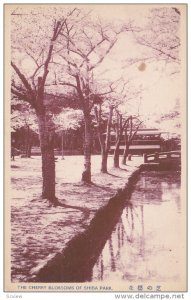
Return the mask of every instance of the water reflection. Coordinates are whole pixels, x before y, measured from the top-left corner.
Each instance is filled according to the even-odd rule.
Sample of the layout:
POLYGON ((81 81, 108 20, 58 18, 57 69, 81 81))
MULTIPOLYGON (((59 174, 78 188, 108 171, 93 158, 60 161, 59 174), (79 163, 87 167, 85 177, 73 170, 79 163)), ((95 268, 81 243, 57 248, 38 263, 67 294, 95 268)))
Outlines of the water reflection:
POLYGON ((180 174, 176 172, 144 172, 141 176, 132 195, 130 203, 124 208, 121 216, 110 237, 107 241, 93 269, 91 281, 125 280, 132 281, 156 281, 179 280, 181 265, 181 246, 179 239, 181 233, 180 228, 181 207, 180 196, 180 174))

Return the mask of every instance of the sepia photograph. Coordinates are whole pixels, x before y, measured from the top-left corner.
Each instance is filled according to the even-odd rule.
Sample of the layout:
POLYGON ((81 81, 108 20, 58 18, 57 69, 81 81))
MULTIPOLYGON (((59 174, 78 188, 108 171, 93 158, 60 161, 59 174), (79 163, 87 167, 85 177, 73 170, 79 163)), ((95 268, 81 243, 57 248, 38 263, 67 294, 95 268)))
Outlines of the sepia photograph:
POLYGON ((5 157, 4 242, 4 292, 10 292, 164 292, 184 292, 188 291, 187 260, 187 93, 187 4, 4 4, 4 76, 5 82, 4 99, 5 157))

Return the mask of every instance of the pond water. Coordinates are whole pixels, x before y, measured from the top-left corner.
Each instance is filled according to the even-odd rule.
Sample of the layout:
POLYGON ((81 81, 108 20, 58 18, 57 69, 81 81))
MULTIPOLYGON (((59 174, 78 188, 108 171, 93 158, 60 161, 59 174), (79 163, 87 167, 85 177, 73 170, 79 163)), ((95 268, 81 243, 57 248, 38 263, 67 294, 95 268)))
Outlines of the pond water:
POLYGON ((181 264, 181 256, 182 246, 180 240, 181 229, 180 231, 181 218, 180 183, 180 172, 154 172, 142 172, 133 192, 130 200, 124 208, 120 217, 93 268, 92 273, 91 281, 103 281, 126 280, 130 282, 139 281, 145 282, 158 281, 178 281, 180 276, 181 264))

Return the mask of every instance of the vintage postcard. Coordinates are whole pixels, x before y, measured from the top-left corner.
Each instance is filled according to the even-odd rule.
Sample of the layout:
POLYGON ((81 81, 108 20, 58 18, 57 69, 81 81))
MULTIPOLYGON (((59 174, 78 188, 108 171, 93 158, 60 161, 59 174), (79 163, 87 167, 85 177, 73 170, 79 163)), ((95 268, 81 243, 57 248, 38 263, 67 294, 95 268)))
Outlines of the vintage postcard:
POLYGON ((5 220, 4 291, 9 292, 151 292, 187 292, 187 286, 187 138, 187 4, 4 4, 4 69, 5 87, 4 94, 5 116, 5 220))

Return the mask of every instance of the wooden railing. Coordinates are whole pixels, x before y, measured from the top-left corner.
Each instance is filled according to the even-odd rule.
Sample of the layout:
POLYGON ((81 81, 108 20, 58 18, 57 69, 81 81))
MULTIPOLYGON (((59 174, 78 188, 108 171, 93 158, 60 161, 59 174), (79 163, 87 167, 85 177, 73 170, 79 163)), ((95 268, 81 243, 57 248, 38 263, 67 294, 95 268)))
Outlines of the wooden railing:
POLYGON ((181 151, 171 151, 169 152, 157 152, 153 154, 144 154, 144 163, 154 163, 171 162, 181 162, 181 151))

